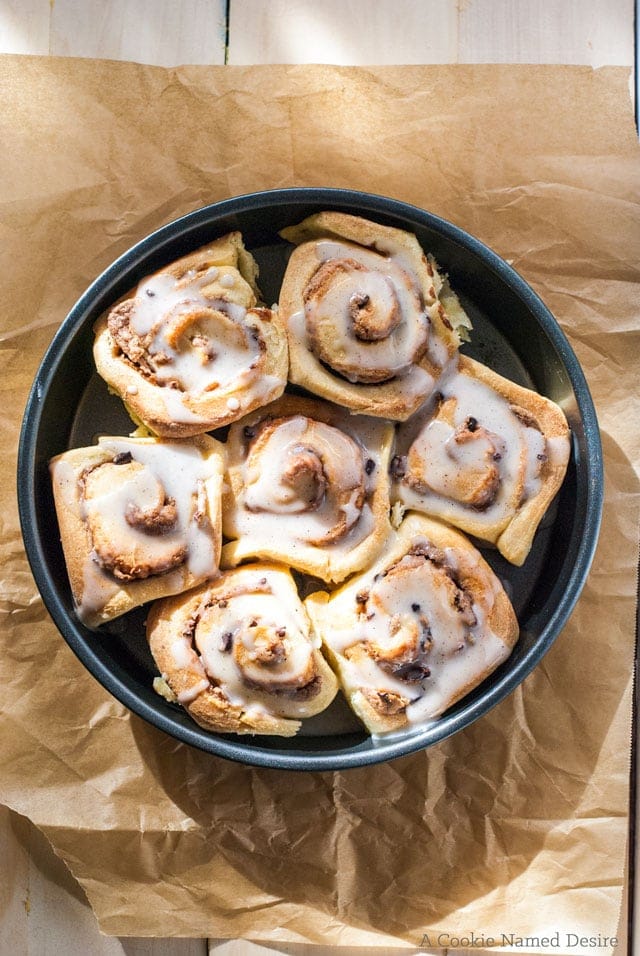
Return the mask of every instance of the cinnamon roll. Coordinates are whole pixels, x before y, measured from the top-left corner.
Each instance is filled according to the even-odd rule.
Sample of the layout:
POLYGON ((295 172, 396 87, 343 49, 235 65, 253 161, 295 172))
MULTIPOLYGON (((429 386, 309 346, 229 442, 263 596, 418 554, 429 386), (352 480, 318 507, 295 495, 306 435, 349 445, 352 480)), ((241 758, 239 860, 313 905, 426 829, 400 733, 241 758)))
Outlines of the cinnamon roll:
POLYGON ((392 499, 402 505, 442 519, 476 537, 494 543, 507 560, 516 565, 523 565, 541 519, 564 480, 570 449, 568 424, 560 407, 547 398, 510 381, 468 357, 459 356, 458 366, 440 381, 438 392, 411 420, 399 427, 395 455, 391 462, 392 499))
POLYGON ((164 599, 153 605, 148 616, 147 633, 150 649, 162 676, 175 698, 202 727, 219 733, 294 735, 300 727, 300 721, 325 709, 337 694, 337 681, 320 651, 320 640, 311 638, 309 622, 290 573, 280 565, 254 564, 226 572, 209 586, 202 586, 186 594, 164 599))
POLYGON ((298 245, 289 259, 280 294, 280 310, 287 329, 290 353, 290 380, 323 397, 355 411, 395 420, 405 420, 432 392, 441 373, 459 347, 459 330, 470 324, 453 292, 444 285, 433 260, 426 257, 414 234, 337 212, 322 212, 282 231, 281 236, 298 245), (449 316, 439 293, 445 292, 452 307, 449 316))
POLYGON ((230 428, 227 445, 228 470, 223 499, 223 534, 231 540, 222 549, 222 567, 234 566, 251 557, 269 558, 329 581, 340 581, 372 560, 380 549, 389 527, 388 464, 393 433, 392 424, 363 416, 355 416, 328 403, 287 394, 273 404, 250 415, 230 428))
POLYGON ((99 373, 126 404, 133 418, 158 435, 166 437, 189 437, 224 425, 281 395, 286 385, 288 366, 286 334, 277 313, 260 304, 256 283, 257 265, 243 245, 241 235, 235 231, 174 262, 140 282, 133 294, 119 303, 95 325, 94 359, 99 373))
POLYGON ((391 533, 383 556, 362 574, 357 575, 332 594, 317 591, 304 601, 316 634, 320 636, 350 705, 372 734, 382 734, 422 725, 436 718, 474 688, 508 657, 518 637, 518 624, 512 607, 498 578, 467 539, 457 531, 416 513, 407 516, 396 533, 391 533))
POLYGON ((51 460, 50 469, 63 550, 78 616, 85 625, 93 628, 151 600, 186 590, 214 576, 218 570, 221 542, 220 500, 224 465, 224 447, 207 435, 190 441, 143 438, 103 437, 96 446, 69 450, 51 460))

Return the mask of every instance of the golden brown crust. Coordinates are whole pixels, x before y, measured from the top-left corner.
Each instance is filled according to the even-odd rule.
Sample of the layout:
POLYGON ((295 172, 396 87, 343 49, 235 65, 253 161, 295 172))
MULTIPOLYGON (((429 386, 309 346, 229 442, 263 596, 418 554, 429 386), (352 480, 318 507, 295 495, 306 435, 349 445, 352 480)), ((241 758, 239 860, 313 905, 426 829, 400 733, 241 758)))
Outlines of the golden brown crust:
POLYGON ((251 557, 284 561, 291 566, 328 581, 340 581, 375 558, 389 529, 388 464, 393 433, 392 425, 349 413, 325 402, 287 394, 278 401, 233 425, 227 439, 228 463, 223 505, 223 531, 229 542, 223 546, 222 567, 234 566, 251 557))
POLYGON ((221 544, 220 498, 224 465, 224 446, 207 435, 192 440, 171 442, 152 438, 102 438, 97 446, 69 450, 53 459, 50 466, 57 517, 70 584, 79 616, 88 627, 96 627, 154 599, 186 590, 217 573, 221 544), (170 513, 175 510, 178 496, 180 514, 167 527, 165 505, 170 513), (182 476, 182 490, 170 491, 176 479, 166 473, 172 471, 182 476), (158 505, 158 494, 163 502, 154 519, 153 514, 158 505))
POLYGON ((337 692, 337 681, 317 647, 312 644, 309 634, 309 622, 289 571, 281 565, 258 563, 226 572, 214 582, 183 595, 158 602, 151 608, 147 623, 147 635, 151 652, 165 681, 193 719, 206 729, 220 733, 255 734, 294 736, 304 718, 319 713, 329 705, 337 692))
POLYGON ((406 517, 398 532, 390 535, 381 559, 332 593, 316 592, 304 601, 316 633, 323 639, 325 650, 351 706, 371 733, 383 734, 415 726, 435 718, 475 688, 507 657, 519 636, 516 616, 500 581, 470 542, 460 532, 413 512, 406 517))
POLYGON ((257 265, 243 245, 240 233, 232 233, 174 262, 142 280, 132 294, 99 319, 95 326, 94 357, 98 372, 125 403, 135 421, 144 423, 153 433, 166 437, 188 437, 218 428, 283 394, 289 365, 286 332, 277 312, 260 305, 256 283, 257 265))
POLYGON ((459 337, 438 297, 443 282, 433 262, 428 259, 413 234, 342 213, 323 212, 281 232, 283 237, 299 245, 291 255, 280 292, 280 309, 289 337, 291 381, 324 398, 357 412, 397 420, 406 420, 432 390, 441 371, 458 349, 459 337))

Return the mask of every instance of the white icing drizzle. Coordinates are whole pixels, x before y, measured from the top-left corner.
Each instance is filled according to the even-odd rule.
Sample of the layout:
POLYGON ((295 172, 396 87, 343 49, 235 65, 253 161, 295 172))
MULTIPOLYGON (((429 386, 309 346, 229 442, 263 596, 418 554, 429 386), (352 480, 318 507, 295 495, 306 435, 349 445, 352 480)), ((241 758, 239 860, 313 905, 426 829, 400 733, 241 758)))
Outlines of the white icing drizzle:
POLYGON ((182 691, 177 695, 178 702, 184 706, 185 705, 192 702, 203 692, 210 688, 210 681, 206 677, 186 690, 182 691))
MULTIPOLYGON (((88 554, 85 558, 82 566, 83 594, 82 607, 76 606, 76 610, 81 620, 98 611, 119 591, 120 585, 111 576, 107 576, 94 561, 92 555, 88 554)), ((80 506, 81 487, 73 465, 64 458, 59 458, 51 464, 51 476, 65 511, 72 513, 77 512, 80 506)))
MULTIPOLYGON (((277 714, 290 716, 305 715, 305 701, 295 701, 292 693, 285 697, 277 696, 277 691, 293 691, 313 674, 313 653, 316 642, 310 640, 307 620, 301 603, 282 579, 280 573, 267 570, 258 572, 246 570, 229 589, 210 596, 200 611, 192 642, 185 637, 173 643, 171 650, 176 667, 200 670, 206 677, 206 686, 217 685, 232 705, 241 708, 248 714, 277 714), (280 648, 277 660, 266 662, 259 660, 265 641, 276 640, 280 648)), ((193 688, 193 700, 203 688, 202 682, 193 688)))
MULTIPOLYGON (((366 607, 358 612, 357 593, 363 590, 363 577, 332 599, 330 620, 325 639, 340 660, 340 665, 346 685, 365 691, 394 693, 409 701, 405 713, 410 724, 421 724, 438 716, 455 697, 508 657, 510 649, 486 624, 500 584, 477 565, 476 573, 483 582, 480 601, 475 594, 471 606, 476 622, 469 626, 451 602, 451 583, 446 573, 427 560, 421 565, 398 574, 378 575, 389 568, 380 561, 369 573, 370 585, 366 607), (371 647, 376 647, 393 661, 395 651, 400 661, 418 659, 425 671, 423 679, 407 681, 392 673, 377 661, 371 647), (349 649, 360 644, 365 652, 349 658, 349 649), (429 641, 420 648, 427 624, 429 641)), ((444 550, 446 567, 455 575, 457 571, 458 552, 449 548, 444 550)), ((414 536, 411 546, 425 544, 425 538, 414 536)), ((407 561, 406 557, 396 562, 399 569, 407 561)))
MULTIPOLYGON (((410 472, 425 484, 418 489, 409 485, 407 476, 396 483, 396 489, 402 502, 408 507, 417 507, 431 514, 454 522, 466 514, 472 514, 474 523, 488 526, 508 520, 520 504, 537 494, 541 486, 540 472, 545 458, 550 455, 549 442, 537 428, 526 425, 511 411, 509 402, 489 386, 453 368, 439 381, 438 388, 444 400, 452 398, 456 401, 453 424, 433 417, 431 405, 399 431, 398 450, 403 450, 409 437, 410 472), (485 507, 475 508, 461 496, 461 479, 482 476, 489 468, 497 470, 499 483, 494 499, 485 507), (456 442, 456 430, 472 419, 477 430, 474 441, 456 442)), ((552 454, 561 456, 567 443, 563 438, 555 443, 559 449, 552 454)))
MULTIPOLYGON (((416 397, 427 397, 432 393, 437 380, 423 367, 413 364, 399 374, 392 380, 396 385, 400 384, 403 393, 409 400, 416 397)), ((310 343, 307 331, 304 311, 300 310, 290 316, 288 322, 291 334, 299 342, 304 344, 306 348, 310 351, 310 343)), ((378 389, 384 389, 388 382, 380 383, 358 383, 362 386, 374 392, 378 389)))
MULTIPOLYGON (((307 319, 315 310, 332 319, 332 346, 336 355, 347 354, 351 363, 358 368, 388 368, 390 378, 409 371, 414 357, 423 346, 428 335, 429 327, 426 310, 419 302, 415 277, 408 274, 396 260, 348 243, 322 240, 315 245, 319 261, 352 259, 366 269, 337 274, 321 299, 307 304, 307 319), (349 307, 353 294, 368 297, 376 306, 377 311, 383 314, 398 310, 401 318, 398 325, 385 337, 373 342, 362 342, 356 337, 349 316, 349 307)), ((357 371, 352 381, 358 381, 357 371)))
POLYGON ((187 638, 180 636, 173 641, 170 648, 171 656, 176 667, 183 670, 188 669, 194 671, 198 674, 204 675, 204 669, 197 655, 193 655, 193 650, 190 642, 187 638))
POLYGON ((207 286, 217 279, 219 286, 230 289, 237 284, 234 274, 227 272, 218 279, 219 270, 213 267, 201 273, 192 270, 178 281, 169 273, 158 273, 142 281, 137 290, 130 324, 134 332, 149 343, 148 352, 154 366, 155 380, 164 387, 162 393, 168 413, 175 421, 184 423, 201 420, 187 405, 189 397, 205 394, 225 393, 234 389, 240 375, 243 386, 254 383, 267 393, 269 383, 260 383, 260 343, 246 320, 247 308, 220 297, 212 299, 207 293, 207 286))
POLYGON ((274 542, 282 541, 282 552, 291 555, 293 560, 307 549, 316 546, 336 555, 347 553, 372 533, 375 522, 369 501, 380 478, 382 431, 384 426, 373 420, 343 416, 341 428, 313 421, 314 431, 310 443, 306 439, 309 419, 297 414, 286 419, 273 431, 263 452, 249 455, 242 465, 242 489, 235 520, 235 534, 250 536, 255 548, 273 546, 274 542), (305 442, 319 451, 329 465, 327 488, 320 502, 310 509, 308 499, 300 495, 298 486, 282 482, 282 475, 304 448, 305 442), (330 531, 340 523, 345 525, 343 533, 332 541, 330 531), (352 489, 346 501, 339 498, 340 489, 352 489), (358 480, 364 481, 364 500, 357 506, 363 490, 358 480), (332 471, 336 473, 337 488, 332 487, 332 471))
POLYGON ((385 692, 394 693, 406 698, 418 699, 418 691, 413 687, 395 678, 379 666, 376 661, 367 656, 363 656, 356 662, 344 657, 341 662, 344 682, 348 687, 356 687, 362 691, 385 692))
POLYGON ((525 450, 525 456, 524 483, 522 501, 526 501, 536 496, 539 492, 542 484, 540 475, 541 463, 548 454, 547 449, 547 442, 544 435, 536 428, 523 426, 525 450))
MULTIPOLYGON (((443 340, 436 335, 432 334, 429 337, 429 341, 427 350, 427 354, 431 363, 440 369, 445 369, 450 360, 449 349, 443 340)), ((432 318, 439 308, 439 303, 427 310, 431 318, 432 318)))
POLYGON ((207 673, 219 682, 227 697, 234 703, 242 703, 246 698, 246 681, 261 682, 266 677, 269 683, 279 687, 287 685, 309 666, 312 650, 311 646, 304 638, 304 634, 296 617, 280 597, 258 593, 249 593, 232 599, 224 611, 216 613, 216 632, 207 631, 201 627, 196 630, 196 642, 207 673), (265 666, 250 659, 257 651, 256 634, 263 629, 274 631, 286 627, 286 636, 282 639, 287 652, 281 663, 265 666), (229 633, 242 644, 241 650, 247 654, 247 661, 241 669, 234 653, 222 652, 220 638, 222 633, 229 633), (256 621, 257 627, 247 627, 249 621, 256 621))
POLYGON ((180 389, 169 387, 165 387, 162 391, 162 399, 167 413, 174 422, 185 424, 193 423, 202 421, 202 416, 189 409, 185 403, 185 395, 180 389))
MULTIPOLYGON (((393 269, 398 269, 407 275, 413 285, 418 288, 421 283, 416 271, 415 265, 407 251, 398 244, 378 238, 376 242, 375 250, 364 246, 360 246, 347 240, 322 239, 317 242, 318 256, 323 262, 333 258, 354 258, 366 265, 385 271, 385 264, 393 263, 393 269), (358 259, 358 254, 362 255, 363 259, 358 259)), ((431 287, 422 289, 426 303, 432 306, 436 297, 436 285, 441 285, 439 277, 434 276, 431 280, 431 287)))
POLYGON ((193 680, 189 686, 180 691, 177 695, 178 702, 184 706, 192 702, 204 691, 210 689, 210 683, 200 658, 195 654, 189 638, 180 636, 171 641, 170 652, 175 667, 187 673, 193 680))
MULTIPOLYGON (((52 477, 63 495, 64 505, 89 522, 93 514, 106 519, 113 528, 113 546, 118 547, 118 540, 140 546, 153 562, 153 556, 183 542, 186 547, 185 567, 197 580, 216 574, 214 534, 207 516, 196 520, 195 513, 201 484, 212 476, 212 467, 195 447, 170 442, 147 444, 124 438, 102 438, 99 443, 112 461, 117 455, 130 453, 133 459, 144 466, 132 479, 90 500, 85 499, 82 486, 71 463, 62 458, 57 460, 52 467, 52 477), (149 534, 125 520, 127 505, 136 504, 144 511, 145 498, 157 496, 159 485, 164 491, 165 497, 174 499, 177 513, 177 521, 172 529, 161 535, 149 534)), ((99 610, 126 585, 101 567, 92 552, 83 565, 82 599, 77 609, 78 615, 84 622, 99 610)), ((180 585, 183 573, 178 569, 163 574, 169 592, 180 585)))
MULTIPOLYGON (((190 573, 197 578, 208 577, 215 573, 214 546, 211 526, 208 520, 198 521, 194 515, 194 500, 198 493, 200 484, 212 476, 211 467, 195 446, 171 442, 155 443, 136 443, 135 440, 104 438, 99 441, 100 447, 114 457, 119 454, 130 452, 134 460, 143 464, 165 490, 166 496, 175 500, 178 516, 176 531, 168 533, 185 540, 187 548, 186 566, 190 573)), ((165 542, 169 535, 163 535, 165 542)))

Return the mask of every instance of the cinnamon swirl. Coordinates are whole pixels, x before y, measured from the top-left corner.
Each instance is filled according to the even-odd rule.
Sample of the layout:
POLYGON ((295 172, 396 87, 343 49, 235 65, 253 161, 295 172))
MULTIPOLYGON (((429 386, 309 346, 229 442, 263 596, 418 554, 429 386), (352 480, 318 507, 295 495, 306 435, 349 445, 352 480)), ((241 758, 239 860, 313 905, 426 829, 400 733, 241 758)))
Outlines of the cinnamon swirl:
POLYGON ((441 373, 459 347, 459 330, 470 325, 453 292, 444 286, 434 262, 425 255, 414 234, 341 213, 324 211, 282 231, 281 236, 296 244, 285 273, 280 296, 280 310, 288 331, 290 355, 290 380, 323 397, 355 411, 395 420, 405 420, 432 392, 441 373), (448 314, 439 293, 445 292, 451 305, 451 318, 448 314))
POLYGON ((513 564, 521 565, 529 552, 539 523, 564 480, 570 450, 568 424, 560 407, 546 397, 514 383, 464 355, 459 357, 458 366, 441 380, 437 395, 398 430, 396 454, 392 461, 392 498, 408 507, 439 518, 483 540, 495 543, 500 552, 513 564))
POLYGON ((165 437, 188 437, 220 427, 281 395, 286 385, 288 366, 286 334, 277 313, 260 304, 256 283, 257 265, 243 245, 240 233, 233 232, 180 259, 141 281, 133 295, 121 301, 95 325, 94 359, 99 373, 123 400, 134 418, 156 434, 165 437))
POLYGON ((186 594, 165 599, 154 604, 148 616, 147 633, 150 649, 166 684, 195 721, 206 729, 220 733, 294 735, 300 727, 300 721, 325 709, 337 694, 337 681, 320 651, 320 641, 310 637, 309 622, 290 573, 280 565, 254 564, 226 572, 209 586, 202 586, 186 594))
POLYGON ((327 581, 340 581, 372 560, 379 550, 389 528, 388 464, 393 433, 392 424, 361 416, 355 416, 330 404, 287 394, 273 404, 250 415, 230 428, 227 445, 228 467, 223 504, 223 533, 231 541, 223 546, 222 567, 235 566, 250 556, 277 560, 327 581))
POLYGON ((371 733, 381 734, 418 726, 436 718, 475 687, 508 657, 519 634, 514 611, 498 578, 466 538, 449 527, 418 514, 408 515, 397 532, 391 534, 381 559, 333 593, 316 592, 304 601, 316 634, 320 636, 349 703, 371 733))
POLYGON ((72 449, 52 459, 50 466, 57 517, 70 583, 79 618, 89 627, 96 627, 150 600, 183 591, 214 576, 218 570, 221 542, 220 500, 224 463, 224 446, 206 435, 190 441, 143 438, 102 437, 95 447, 72 449))

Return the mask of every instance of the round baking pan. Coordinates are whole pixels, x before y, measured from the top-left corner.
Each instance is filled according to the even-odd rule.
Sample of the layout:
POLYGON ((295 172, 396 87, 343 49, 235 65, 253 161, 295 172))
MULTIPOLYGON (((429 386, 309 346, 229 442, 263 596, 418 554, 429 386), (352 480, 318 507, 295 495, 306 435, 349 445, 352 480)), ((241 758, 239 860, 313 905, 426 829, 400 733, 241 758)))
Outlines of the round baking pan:
POLYGON ((595 411, 582 370, 558 323, 532 289, 505 261, 476 239, 450 223, 415 207, 384 197, 340 189, 295 188, 249 194, 204 207, 166 225, 132 247, 95 280, 71 310, 53 340, 38 370, 25 412, 19 447, 18 486, 20 518, 28 558, 44 603, 63 637, 93 676, 128 709, 179 740, 214 754, 253 765, 298 770, 342 769, 385 761, 433 745, 475 721, 517 687, 538 663, 562 629, 582 589, 591 562, 599 530, 603 489, 601 448, 595 411), (538 530, 531 553, 521 569, 508 564, 495 549, 482 547, 484 556, 504 582, 520 621, 520 636, 510 658, 496 672, 435 722, 409 733, 374 739, 367 735, 340 696, 325 713, 307 721, 298 736, 290 739, 212 734, 197 726, 179 705, 169 703, 151 688, 157 672, 144 638, 144 607, 94 632, 84 627, 75 615, 60 542, 48 470, 49 459, 68 448, 93 444, 99 434, 128 434, 132 427, 119 399, 111 395, 95 371, 92 356, 92 327, 96 319, 145 275, 231 230, 239 230, 260 266, 260 286, 267 304, 275 303, 291 246, 277 235, 281 229, 321 210, 339 210, 411 231, 442 267, 473 321, 472 340, 463 350, 512 380, 543 393, 562 406, 572 430, 572 453, 564 485, 538 530))

